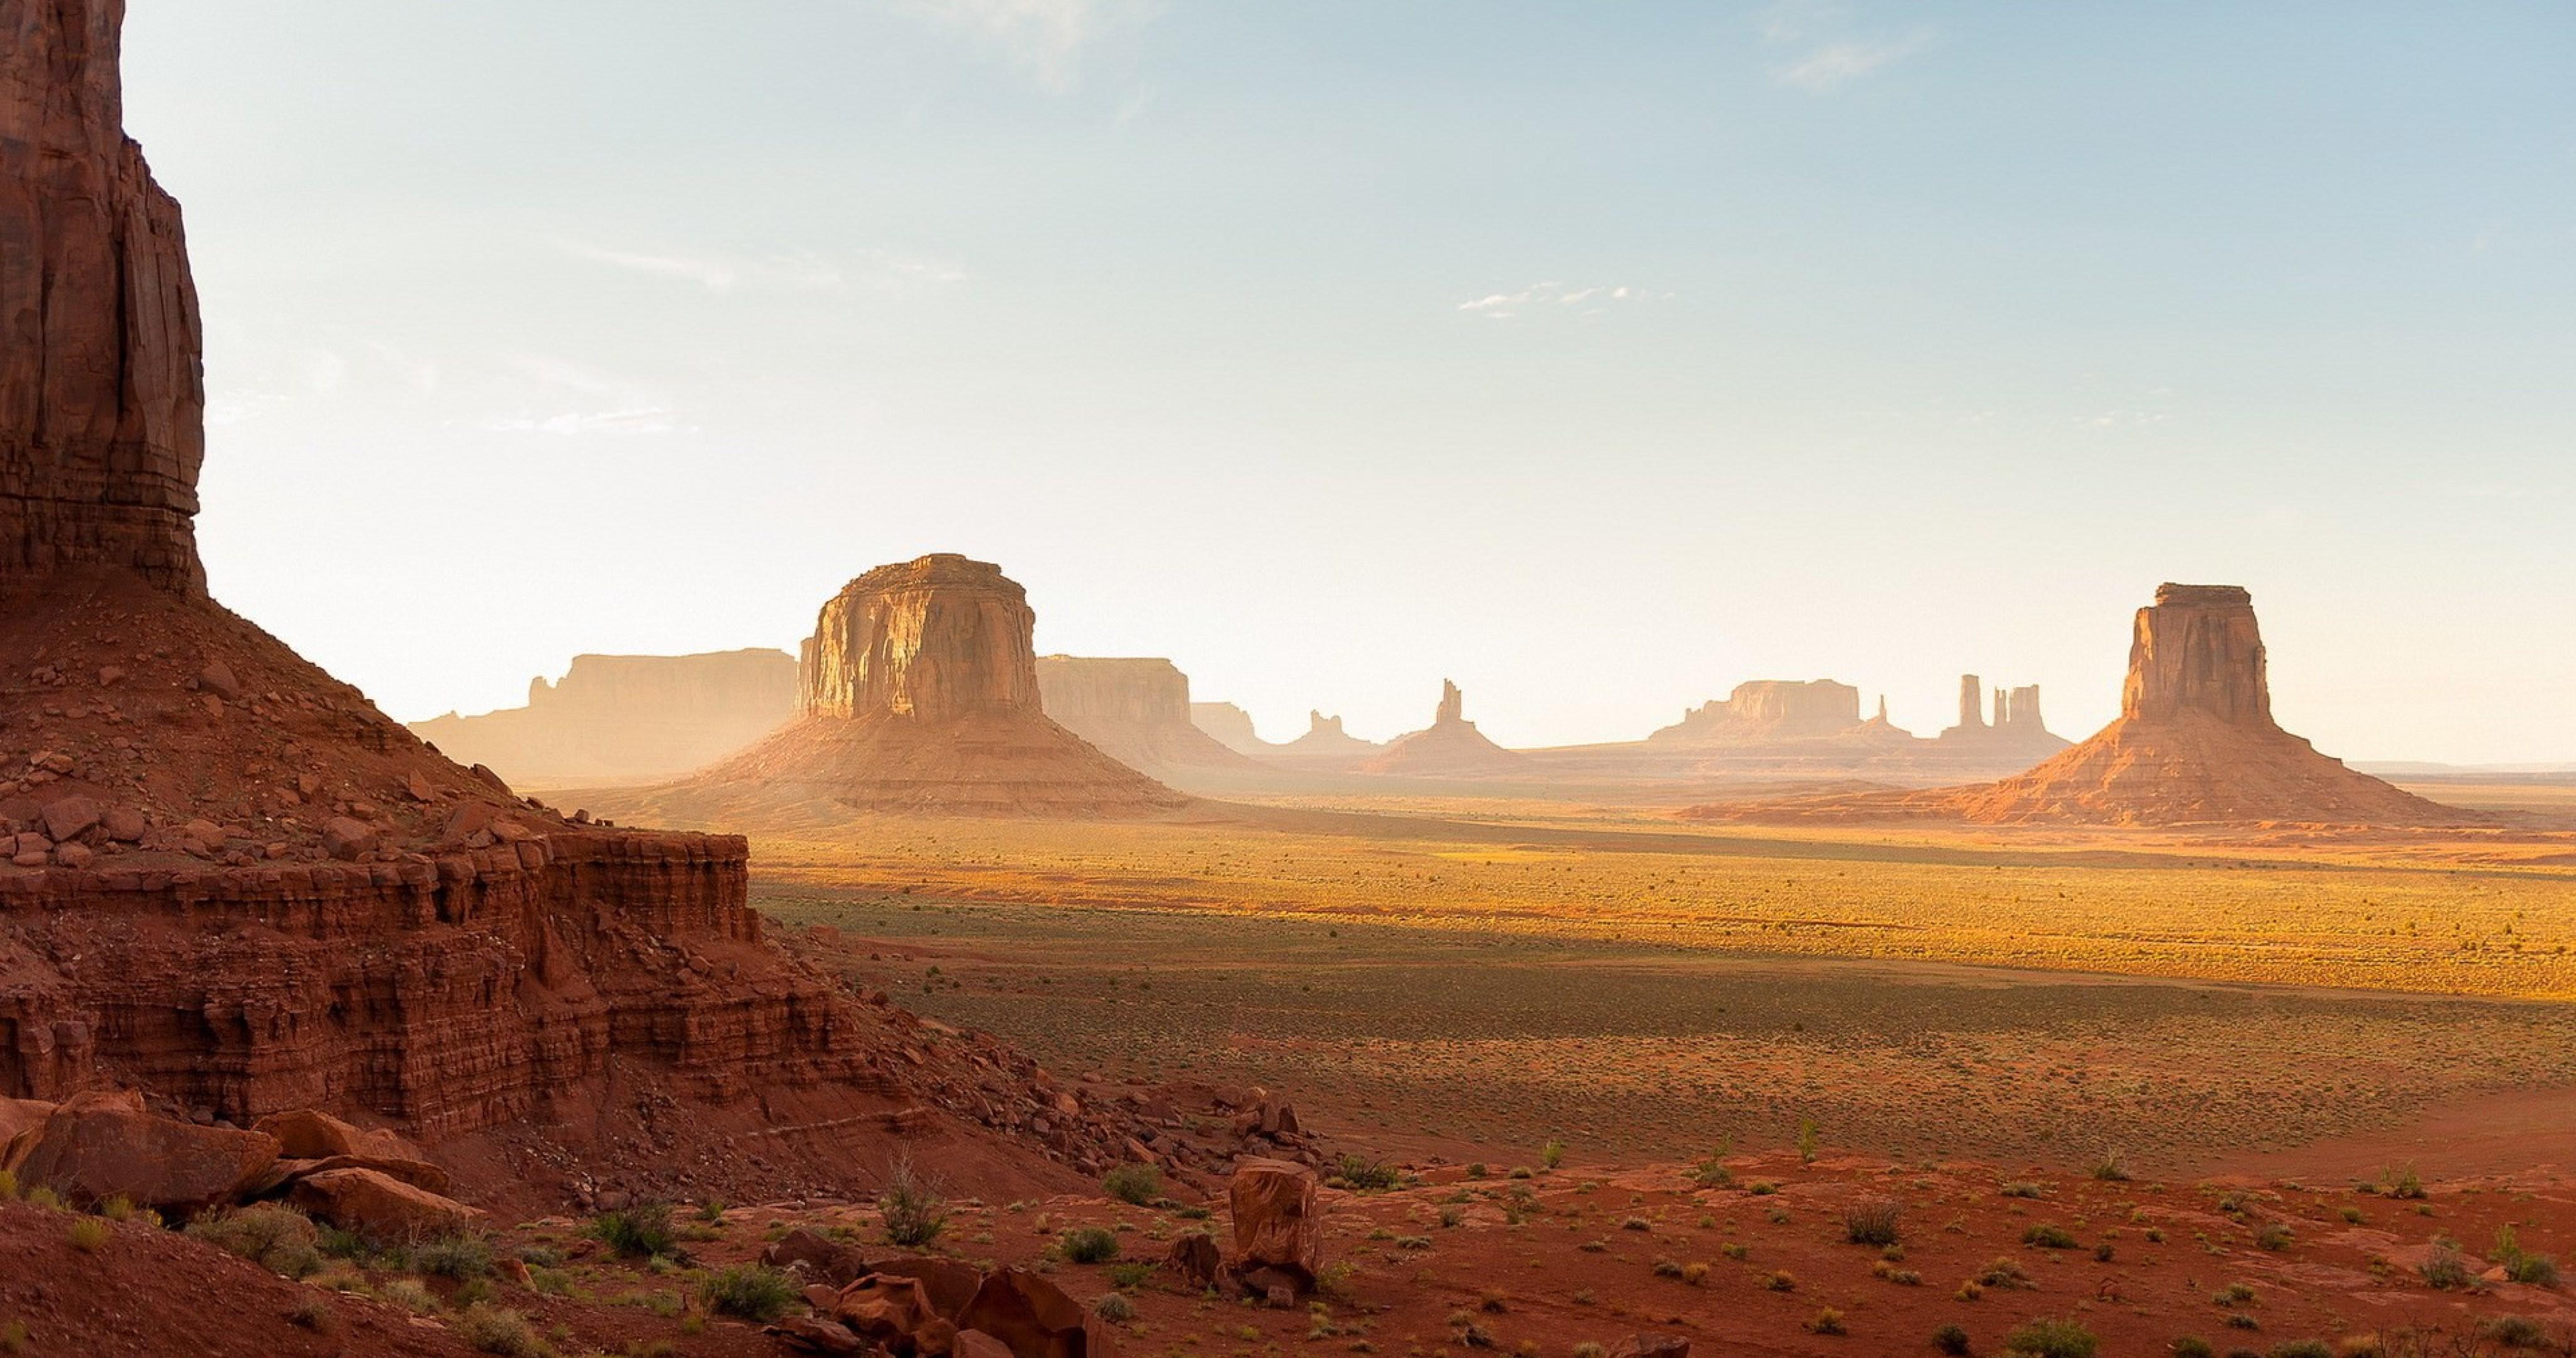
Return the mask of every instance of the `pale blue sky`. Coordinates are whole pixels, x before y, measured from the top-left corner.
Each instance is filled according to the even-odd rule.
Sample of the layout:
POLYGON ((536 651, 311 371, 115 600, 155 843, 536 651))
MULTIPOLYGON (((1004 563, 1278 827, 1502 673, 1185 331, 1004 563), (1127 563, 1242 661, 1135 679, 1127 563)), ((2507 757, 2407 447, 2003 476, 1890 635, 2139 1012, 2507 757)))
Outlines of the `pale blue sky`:
POLYGON ((2348 758, 2576 759, 2576 8, 2565 5, 1215 3, 1211 0, 133 0, 128 122, 190 215, 216 405, 202 529, 217 594, 406 717, 508 704, 574 653, 792 645, 827 594, 866 566, 940 549, 997 559, 1032 591, 1044 650, 1174 656, 1205 697, 1238 700, 1282 738, 1316 705, 1377 736, 1422 724, 1446 675, 1490 734, 1519 745, 1635 737, 1744 678, 1834 676, 1892 697, 1900 724, 1937 730, 1962 670, 2046 686, 2054 726, 2080 736, 2114 712, 2130 612, 2164 578, 2248 584, 2262 608, 2284 722, 2348 758))

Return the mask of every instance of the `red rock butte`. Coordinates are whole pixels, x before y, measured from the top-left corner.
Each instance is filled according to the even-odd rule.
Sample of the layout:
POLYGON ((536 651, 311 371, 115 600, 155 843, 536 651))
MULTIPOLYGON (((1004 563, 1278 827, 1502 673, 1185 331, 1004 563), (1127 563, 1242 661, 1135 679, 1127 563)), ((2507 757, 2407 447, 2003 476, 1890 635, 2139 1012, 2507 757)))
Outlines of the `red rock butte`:
POLYGON ((1116 761, 1045 715, 1033 645, 1034 615, 1022 588, 993 565, 950 553, 868 570, 825 603, 802 650, 801 716, 762 741, 686 781, 634 794, 631 804, 657 815, 725 827, 767 830, 828 823, 851 812, 1119 818, 1178 810, 1191 799, 1116 761))
POLYGON ((2475 824, 2483 818, 2426 800, 2345 766, 2277 725, 2271 710, 2265 654, 2249 592, 2241 587, 2167 584, 2136 615, 2121 715, 2102 731, 2021 774, 1997 782, 1922 792, 1842 795, 1695 808, 1685 814, 1701 818, 1771 821, 1941 818, 1991 824, 2038 823, 2162 826, 2207 823, 2275 822, 2400 827, 2475 824))
POLYGON ((1099 1119, 1067 1116, 1044 1148, 1000 1140, 1012 1123, 975 1085, 1011 1058, 991 1051, 934 1072, 898 1055, 918 1023, 900 1010, 864 1003, 768 944, 747 901, 746 842, 736 836, 637 832, 563 817, 441 757, 364 698, 207 597, 192 526, 203 443, 198 314, 177 209, 120 127, 120 0, 0 0, 0 578, 0 1056, 0 1098, 58 1099, 103 1087, 138 1089, 154 1111, 243 1126, 274 1111, 313 1108, 409 1133, 468 1168, 458 1177, 501 1193, 640 1174, 861 1184, 896 1151, 873 1115, 902 1112, 922 1153, 1019 1167, 1010 1178, 1045 1184, 1048 1158, 1078 1160, 1113 1142, 1099 1119), (760 1154, 715 1153, 736 1136, 760 1133, 760 1154))
POLYGON ((1443 694, 1432 726, 1391 741, 1385 749, 1358 766, 1362 772, 1422 777, 1487 777, 1525 774, 1528 770, 1527 757, 1501 747, 1483 734, 1463 714, 1463 693, 1452 681, 1443 680, 1443 694))

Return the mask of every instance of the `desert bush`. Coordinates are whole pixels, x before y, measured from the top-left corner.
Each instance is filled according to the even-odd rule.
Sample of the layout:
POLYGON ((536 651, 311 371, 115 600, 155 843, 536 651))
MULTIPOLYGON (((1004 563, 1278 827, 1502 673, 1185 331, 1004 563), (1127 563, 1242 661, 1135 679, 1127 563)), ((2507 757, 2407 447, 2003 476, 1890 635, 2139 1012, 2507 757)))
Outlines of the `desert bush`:
POLYGON ((1765 1280, 1765 1285, 1768 1290, 1784 1292, 1794 1291, 1798 1284, 1793 1274, 1785 1270, 1772 1272, 1765 1280))
POLYGON ((319 1296, 301 1298, 289 1312, 288 1320, 299 1327, 319 1333, 328 1333, 337 1327, 337 1315, 328 1300, 319 1296))
POLYGON ((2529 1317, 2509 1314, 2484 1319, 2478 1323, 2478 1334, 2491 1342, 2509 1349, 2537 1349, 2550 1345, 2550 1337, 2541 1323, 2529 1317))
POLYGON ((1829 1306, 1821 1309, 1804 1324, 1809 1332, 1821 1335, 1842 1335, 1847 1332, 1842 1314, 1839 1310, 1829 1306))
POLYGON ((2035 1358, 2094 1358, 2099 1340, 2087 1327, 2071 1319, 2037 1318, 2015 1329, 2007 1336, 2004 1347, 2007 1353, 2035 1358))
POLYGON ((1391 1190, 1402 1185, 1402 1171, 1379 1161, 1372 1161, 1357 1155, 1346 1153, 1338 1158, 1329 1176, 1347 1182, 1351 1189, 1364 1192, 1391 1190))
POLYGON ((453 1327, 458 1337, 478 1351, 508 1358, 551 1358, 551 1350, 536 1334, 525 1317, 518 1312, 477 1303, 456 1316, 453 1327))
POLYGON ((2022 1237, 2022 1243, 2029 1246, 2051 1249, 2074 1249, 2078 1243, 2073 1235, 2062 1227, 2049 1223, 2041 1223, 2027 1228, 2022 1237))
POLYGON ((2168 1352, 2175 1358, 2216 1358, 2215 1350, 2204 1338, 2192 1335, 2186 1335, 2178 1338, 2168 1346, 2168 1352))
POLYGON ((415 1247, 412 1252, 412 1265, 422 1273, 464 1281, 486 1278, 493 1272, 495 1259, 489 1240, 477 1235, 460 1233, 433 1239, 415 1247))
POLYGON ((2467 1286, 2471 1275, 2456 1243, 2445 1237, 2436 1237, 2418 1270, 2425 1282, 2439 1291, 2467 1286))
POLYGON ((0 1168, 0 1201, 13 1201, 19 1196, 19 1182, 14 1172, 0 1168))
POLYGON ((403 1307, 417 1314, 427 1315, 436 1312, 440 1305, 435 1295, 416 1279, 398 1278, 384 1284, 379 1290, 379 1295, 383 1300, 403 1307))
POLYGON ((289 1278, 302 1279, 321 1268, 320 1232, 303 1213, 281 1203, 260 1203, 228 1211, 207 1214, 190 1223, 184 1233, 289 1278))
POLYGON ((888 1242, 915 1249, 929 1244, 944 1231, 949 1215, 946 1199, 937 1182, 916 1170, 908 1158, 895 1163, 877 1200, 888 1242))
POLYGON ((1702 1187, 1715 1188, 1731 1187, 1735 1180, 1731 1170, 1718 1159, 1712 1157, 1699 1163, 1692 1174, 1693 1182, 1702 1187))
POLYGON ((1801 1119, 1796 1144, 1802 1163, 1812 1163, 1816 1158, 1820 1148, 1820 1128, 1813 1119, 1801 1119))
POLYGON ((2396 1199, 2423 1199, 2428 1195, 2417 1172, 2411 1165, 2389 1168, 2383 1171, 2381 1183, 2383 1195, 2396 1199))
POLYGON ((84 1216, 74 1221, 68 1229, 67 1238, 73 1248, 83 1253, 95 1253, 107 1243, 112 1232, 108 1223, 97 1218, 84 1216))
POLYGON ((2534 1286, 2554 1287, 2558 1279, 2558 1270, 2553 1257, 2523 1250, 2514 1227, 2509 1224, 2499 1228, 2490 1256, 2503 1268, 2511 1281, 2534 1286))
POLYGON ((711 1313, 732 1316, 764 1325, 776 1320, 801 1300, 799 1290, 783 1271, 757 1264, 739 1264, 711 1274, 700 1286, 700 1297, 711 1313))
POLYGON ((672 1253, 678 1239, 672 1225, 670 1206, 660 1203, 646 1203, 598 1214, 587 1226, 586 1231, 621 1257, 648 1258, 672 1253))
POLYGON ((2118 1147, 2109 1147, 2104 1149, 2091 1168, 2092 1178, 2108 1182, 2124 1182, 2132 1178, 2125 1165, 2123 1152, 2118 1147))
POLYGON ((1558 1168, 1562 1165, 1567 1149, 1562 1140, 1550 1140, 1542 1146, 1540 1154, 1541 1163, 1546 1169, 1553 1170, 1558 1168))
POLYGON ((1142 1285, 1151 1275, 1154 1266, 1149 1263, 1132 1261, 1112 1264, 1106 1272, 1113 1286, 1123 1290, 1132 1290, 1142 1285))
POLYGON ((2017 1261, 2009 1256, 1998 1256, 1986 1264, 1973 1278, 1976 1283, 1985 1287, 2022 1288, 2030 1285, 2026 1272, 2017 1261))
POLYGON ((1061 1234, 1057 1243, 1058 1251, 1067 1261, 1078 1264, 1094 1264, 1108 1262, 1116 1257, 1120 1248, 1116 1235, 1108 1229, 1095 1225, 1074 1227, 1061 1234))
POLYGON ((1162 1195, 1162 1177, 1154 1166, 1141 1163, 1121 1164, 1110 1171, 1103 1181, 1103 1189, 1110 1197, 1135 1205, 1147 1205, 1162 1195))
POLYGON ((1865 1198, 1846 1206, 1842 1218, 1848 1243, 1883 1247, 1895 1245, 1899 1238, 1899 1226, 1903 1209, 1902 1202, 1893 1198, 1865 1198))
POLYGON ((2041 1185, 2030 1181, 2011 1181, 2000 1185, 1998 1192, 2003 1196, 2014 1198, 2037 1199, 2043 1196, 2041 1185))
POLYGON ((1127 1296, 1120 1292, 1112 1291, 1101 1296, 1093 1304, 1093 1312, 1103 1320, 1115 1323, 1123 1323, 1133 1319, 1136 1313, 1133 1304, 1127 1296))
POLYGON ((1970 1336, 1963 1328, 1955 1324, 1945 1324, 1936 1328, 1931 1335, 1931 1341, 1936 1350, 1953 1358, 1963 1358, 1971 1352, 1970 1336))
POLYGON ((2338 1358, 2332 1346, 2321 1339, 2308 1338, 2282 1342, 2268 1351, 2266 1358, 2338 1358))
POLYGON ((2269 1251, 2282 1251, 2295 1242, 2295 1232, 2282 1222, 2269 1222, 2257 1230, 2254 1241, 2259 1247, 2269 1251))

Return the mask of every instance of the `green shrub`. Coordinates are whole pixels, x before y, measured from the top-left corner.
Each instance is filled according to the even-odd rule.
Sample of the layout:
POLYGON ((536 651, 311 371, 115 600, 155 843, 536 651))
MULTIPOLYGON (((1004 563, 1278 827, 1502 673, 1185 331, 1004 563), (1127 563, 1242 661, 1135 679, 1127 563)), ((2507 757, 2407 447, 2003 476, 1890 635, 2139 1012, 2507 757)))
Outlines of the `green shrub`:
POLYGON ((1847 1241, 1852 1244, 1883 1247, 1895 1245, 1899 1238, 1899 1226, 1903 1209, 1901 1201, 1893 1198, 1866 1198, 1853 1203, 1844 1208, 1843 1217, 1847 1241))
POLYGON ((2397 1199, 2423 1199, 2428 1195, 2415 1168, 2409 1165, 2384 1170, 2382 1177, 2382 1191, 2386 1196, 2397 1199))
POLYGON ((2333 1347, 2321 1339, 2309 1338, 2287 1341, 2274 1346, 2265 1358, 2337 1358, 2333 1347))
POLYGON ((888 1242, 913 1249, 929 1245, 944 1231, 949 1215, 946 1199, 936 1181, 916 1171, 908 1159, 895 1163, 877 1200, 888 1242))
POLYGON ((1957 1324, 1944 1324, 1933 1331, 1931 1338, 1932 1345, 1940 1352, 1953 1358, 1963 1358, 1971 1352, 1971 1344, 1969 1334, 1957 1324))
POLYGON ((1162 1177, 1154 1166, 1141 1163, 1121 1164, 1110 1171, 1103 1181, 1103 1189, 1110 1197, 1135 1205, 1147 1205, 1162 1195, 1162 1177))
POLYGON ((83 1253, 95 1253, 107 1243, 111 1235, 111 1229, 108 1223, 97 1218, 84 1216, 74 1221, 68 1229, 67 1237, 72 1247, 83 1253))
POLYGON ((677 1242, 670 1205, 662 1203, 645 1203, 597 1214, 585 1228, 587 1233, 600 1241, 621 1257, 642 1258, 671 1254, 677 1242))
POLYGON ((2168 1352, 2175 1358, 2216 1358, 2215 1350, 2206 1340, 2198 1336, 2188 1335, 2177 1338, 2168 1348, 2168 1352))
POLYGON ((1354 1154, 1345 1154, 1339 1157, 1329 1176, 1347 1182, 1351 1189, 1364 1192, 1389 1190, 1399 1187, 1403 1180, 1403 1172, 1380 1161, 1368 1160, 1354 1154))
POLYGON ((764 1324, 775 1321, 801 1300, 800 1291, 786 1274, 774 1268, 756 1264, 738 1264, 713 1273, 700 1286, 700 1297, 710 1312, 764 1324))
POLYGON ((2478 1333, 2487 1340, 2508 1349, 2539 1349, 2550 1343, 2550 1338, 2544 1326, 2534 1319, 2519 1315, 2503 1315, 2485 1319, 2478 1323, 2478 1333))
POLYGON ((486 1278, 493 1273, 495 1258, 489 1241, 477 1235, 459 1233, 433 1239, 415 1247, 412 1252, 413 1266, 422 1273, 464 1281, 486 1278))
POLYGON ((459 1314, 454 1323, 454 1331, 460 1339, 479 1351, 508 1358, 551 1358, 552 1350, 536 1335, 526 1318, 517 1312, 478 1303, 459 1314))
POLYGON ((1114 1232, 1098 1225, 1086 1225, 1067 1230, 1058 1237, 1058 1249, 1063 1258, 1075 1264, 1095 1264, 1108 1262, 1118 1255, 1120 1247, 1114 1232))
POLYGON ((2018 1327, 2007 1336, 2004 1347, 2008 1353, 2036 1358, 2094 1358, 2098 1345, 2097 1337, 2079 1322, 2070 1319, 2038 1318, 2018 1327))
POLYGON ((2025 1245, 2050 1249, 2074 1249, 2078 1243, 2073 1235, 2063 1228, 2054 1224, 2043 1223, 2030 1226, 2023 1234, 2022 1241, 2025 1245))
POLYGON ((1551 1140, 1542 1147, 1540 1157, 1543 1166, 1550 1170, 1558 1169, 1563 1162, 1566 1152, 1566 1145, 1560 1140, 1551 1140))
POLYGON ((2436 1237, 2418 1270, 2427 1284, 2439 1290, 2446 1290, 2468 1286, 2470 1273, 2456 1243, 2445 1237, 2436 1237))
POLYGON ((291 1279, 302 1279, 321 1268, 320 1231, 303 1213, 281 1203, 258 1203, 228 1211, 206 1214, 191 1222, 184 1233, 191 1238, 208 1243, 291 1279))
POLYGON ((1151 1275, 1154 1265, 1141 1261, 1131 1261, 1112 1264, 1106 1272, 1113 1286, 1123 1290, 1132 1290, 1142 1285, 1151 1275))
POLYGON ((2022 1288, 2031 1286, 2026 1273, 2017 1260, 2009 1256, 1998 1256, 1986 1264, 1972 1280, 1983 1287, 2022 1288))
POLYGON ((417 1314, 428 1315, 440 1310, 437 1297, 416 1279, 398 1278, 383 1284, 379 1291, 380 1297, 384 1300, 403 1307, 417 1314))
POLYGON ((2558 1279, 2558 1270, 2552 1256, 2525 1251, 2520 1245, 2515 1229, 2509 1224, 2500 1228, 2490 1255, 2505 1271, 2511 1281, 2528 1285, 2554 1287, 2558 1279))

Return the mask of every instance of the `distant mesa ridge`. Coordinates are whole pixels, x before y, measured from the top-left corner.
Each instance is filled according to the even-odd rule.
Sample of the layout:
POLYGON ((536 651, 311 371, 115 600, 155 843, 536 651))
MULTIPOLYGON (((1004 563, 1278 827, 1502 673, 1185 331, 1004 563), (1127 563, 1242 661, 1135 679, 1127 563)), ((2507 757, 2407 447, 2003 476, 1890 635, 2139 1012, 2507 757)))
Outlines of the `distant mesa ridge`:
MULTIPOLYGON (((1047 716, 1033 640, 1035 616, 1022 587, 993 564, 950 553, 869 569, 824 604, 800 652, 799 716, 760 742, 680 783, 639 793, 636 804, 656 814, 762 828, 811 823, 846 810, 1010 816, 1134 816, 1182 808, 1190 799, 1117 760, 1047 716)), ((1160 706, 1161 697, 1137 697, 1140 707, 1160 706)))
MULTIPOLYGON (((2275 723, 2268 686, 2267 659, 2249 592, 2241 587, 2165 584, 2136 615, 2121 715, 2102 731, 2021 774, 1990 783, 1912 793, 1868 793, 1693 808, 1683 814, 1706 819, 1777 821, 1943 818, 1982 823, 2051 823, 2149 826, 2270 822, 2402 827, 2480 823, 2484 818, 2428 801, 2328 758, 2275 723)), ((1975 709, 1963 684, 1963 716, 1975 709)))
POLYGON ((527 706, 470 716, 452 713, 409 724, 413 732, 462 762, 484 764, 517 783, 638 782, 678 776, 745 747, 792 717, 799 708, 799 667, 796 658, 776 649, 755 648, 677 656, 580 654, 560 680, 531 679, 527 706))

